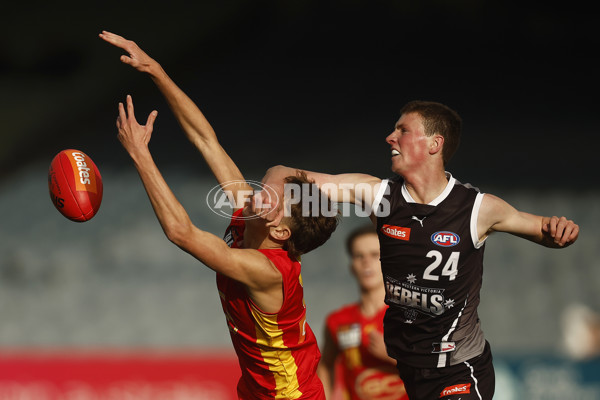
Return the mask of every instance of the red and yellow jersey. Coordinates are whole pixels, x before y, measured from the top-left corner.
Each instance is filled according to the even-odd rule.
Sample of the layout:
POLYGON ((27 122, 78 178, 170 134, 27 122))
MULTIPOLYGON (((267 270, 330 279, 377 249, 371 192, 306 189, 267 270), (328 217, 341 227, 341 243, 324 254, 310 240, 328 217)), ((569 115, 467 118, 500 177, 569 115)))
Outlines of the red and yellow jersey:
POLYGON ((339 353, 340 368, 336 369, 336 373, 342 371, 345 399, 358 400, 408 400, 402 381, 399 377, 398 372, 393 365, 372 355, 368 349, 370 331, 376 330, 383 334, 383 318, 387 306, 383 307, 375 316, 366 317, 361 313, 359 304, 351 304, 329 314, 326 320, 326 328, 334 343, 339 353))
MULTIPOLYGON (((251 300, 244 285, 237 281, 217 273, 217 286, 235 350, 237 354, 242 373, 238 386, 238 395, 240 399, 325 399, 322 385, 315 372, 321 356, 317 344, 316 338, 306 321, 306 310, 304 302, 300 263, 289 258, 287 251, 280 249, 259 249, 278 268, 282 275, 283 303, 279 312, 275 314, 262 312, 251 300)), ((244 221, 237 218, 239 212, 234 214, 231 224, 226 232, 225 239, 232 247, 239 247, 243 236, 244 221)))

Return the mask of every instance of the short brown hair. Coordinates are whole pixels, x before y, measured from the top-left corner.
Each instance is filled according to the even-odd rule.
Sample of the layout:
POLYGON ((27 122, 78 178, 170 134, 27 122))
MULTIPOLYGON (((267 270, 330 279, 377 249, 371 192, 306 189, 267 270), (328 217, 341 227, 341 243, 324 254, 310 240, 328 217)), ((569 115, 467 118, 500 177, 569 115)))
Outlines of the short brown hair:
POLYGON ((377 232, 375 228, 372 224, 368 224, 359 227, 350 232, 346 239, 346 248, 347 252, 351 257, 353 256, 352 249, 355 240, 363 236, 372 234, 377 235, 377 232))
POLYGON ((404 105, 400 112, 401 114, 416 113, 421 116, 426 136, 438 134, 445 138, 442 153, 444 165, 446 165, 456 151, 459 145, 462 126, 462 120, 458 113, 446 105, 437 102, 427 101, 415 100, 404 105))
MULTIPOLYGON (((284 245, 284 250, 287 250, 291 257, 296 257, 309 252, 325 243, 337 227, 339 221, 339 217, 337 213, 333 216, 326 216, 321 212, 316 215, 303 215, 302 201, 290 205, 288 220, 287 222, 291 230, 291 235, 284 245)), ((308 195, 314 196, 317 190, 319 203, 322 204, 321 201, 325 201, 331 211, 331 200, 318 187, 313 180, 309 180, 304 171, 297 171, 296 176, 289 176, 284 179, 285 184, 308 185, 308 195)))

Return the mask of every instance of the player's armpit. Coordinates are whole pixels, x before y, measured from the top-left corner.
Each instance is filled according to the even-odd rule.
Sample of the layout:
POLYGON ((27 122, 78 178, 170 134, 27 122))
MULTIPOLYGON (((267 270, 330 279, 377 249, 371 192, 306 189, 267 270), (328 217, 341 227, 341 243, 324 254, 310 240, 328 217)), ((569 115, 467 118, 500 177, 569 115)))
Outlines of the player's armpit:
POLYGON ((188 231, 175 237, 168 237, 172 242, 213 270, 239 282, 246 286, 252 299, 261 310, 268 313, 275 313, 279 311, 283 302, 282 287, 282 277, 280 272, 270 260, 262 253, 254 249, 241 249, 231 248, 220 238, 208 232, 203 231, 192 225, 188 231))

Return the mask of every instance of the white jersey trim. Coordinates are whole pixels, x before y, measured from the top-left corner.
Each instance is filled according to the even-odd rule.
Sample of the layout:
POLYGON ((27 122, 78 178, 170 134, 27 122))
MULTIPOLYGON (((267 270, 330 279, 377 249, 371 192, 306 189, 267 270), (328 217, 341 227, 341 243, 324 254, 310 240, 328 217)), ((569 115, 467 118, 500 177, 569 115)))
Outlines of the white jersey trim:
POLYGON ((470 227, 472 242, 475 248, 478 249, 482 247, 487 238, 487 236, 482 240, 480 242, 477 227, 478 218, 480 209, 484 194, 482 193, 478 193, 473 206, 470 223, 470 227))
POLYGON ((376 194, 373 202, 371 211, 377 215, 377 210, 385 194, 386 188, 387 188, 389 183, 389 179, 383 179, 380 184, 379 190, 378 190, 377 194, 376 194))
MULTIPOLYGON (((450 172, 446 171, 445 173, 447 180, 448 178, 448 183, 443 191, 435 199, 428 203, 428 205, 435 206, 439 205, 442 201, 446 199, 452 190, 454 186, 456 181, 454 177, 452 176, 450 172)), ((405 181, 402 186, 402 190, 401 191, 404 198, 407 203, 417 203, 412 197, 408 191, 405 181)))
MULTIPOLYGON (((462 308, 453 322, 449 330, 446 335, 442 338, 442 342, 445 342, 449 340, 450 336, 454 331, 456 328, 466 306, 468 301, 468 298, 467 298, 462 308)), ((439 368, 445 367, 446 366, 447 358, 447 353, 440 353, 437 366, 439 368)))
POLYGON ((482 400, 482 397, 479 390, 478 385, 478 381, 474 374, 474 369, 469 363, 465 361, 464 363, 470 370, 471 374, 471 378, 472 378, 474 382, 475 390, 480 400, 482 400))

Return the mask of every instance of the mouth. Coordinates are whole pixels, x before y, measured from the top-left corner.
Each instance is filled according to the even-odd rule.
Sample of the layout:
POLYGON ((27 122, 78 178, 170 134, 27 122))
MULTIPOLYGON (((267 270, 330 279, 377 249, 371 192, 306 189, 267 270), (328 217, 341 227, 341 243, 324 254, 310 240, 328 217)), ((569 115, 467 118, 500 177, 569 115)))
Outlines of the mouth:
POLYGON ((369 277, 373 275, 376 272, 371 269, 366 269, 362 271, 361 275, 364 277, 369 277))
POLYGON ((392 149, 391 154, 392 158, 393 157, 401 154, 400 153, 398 150, 392 149))

